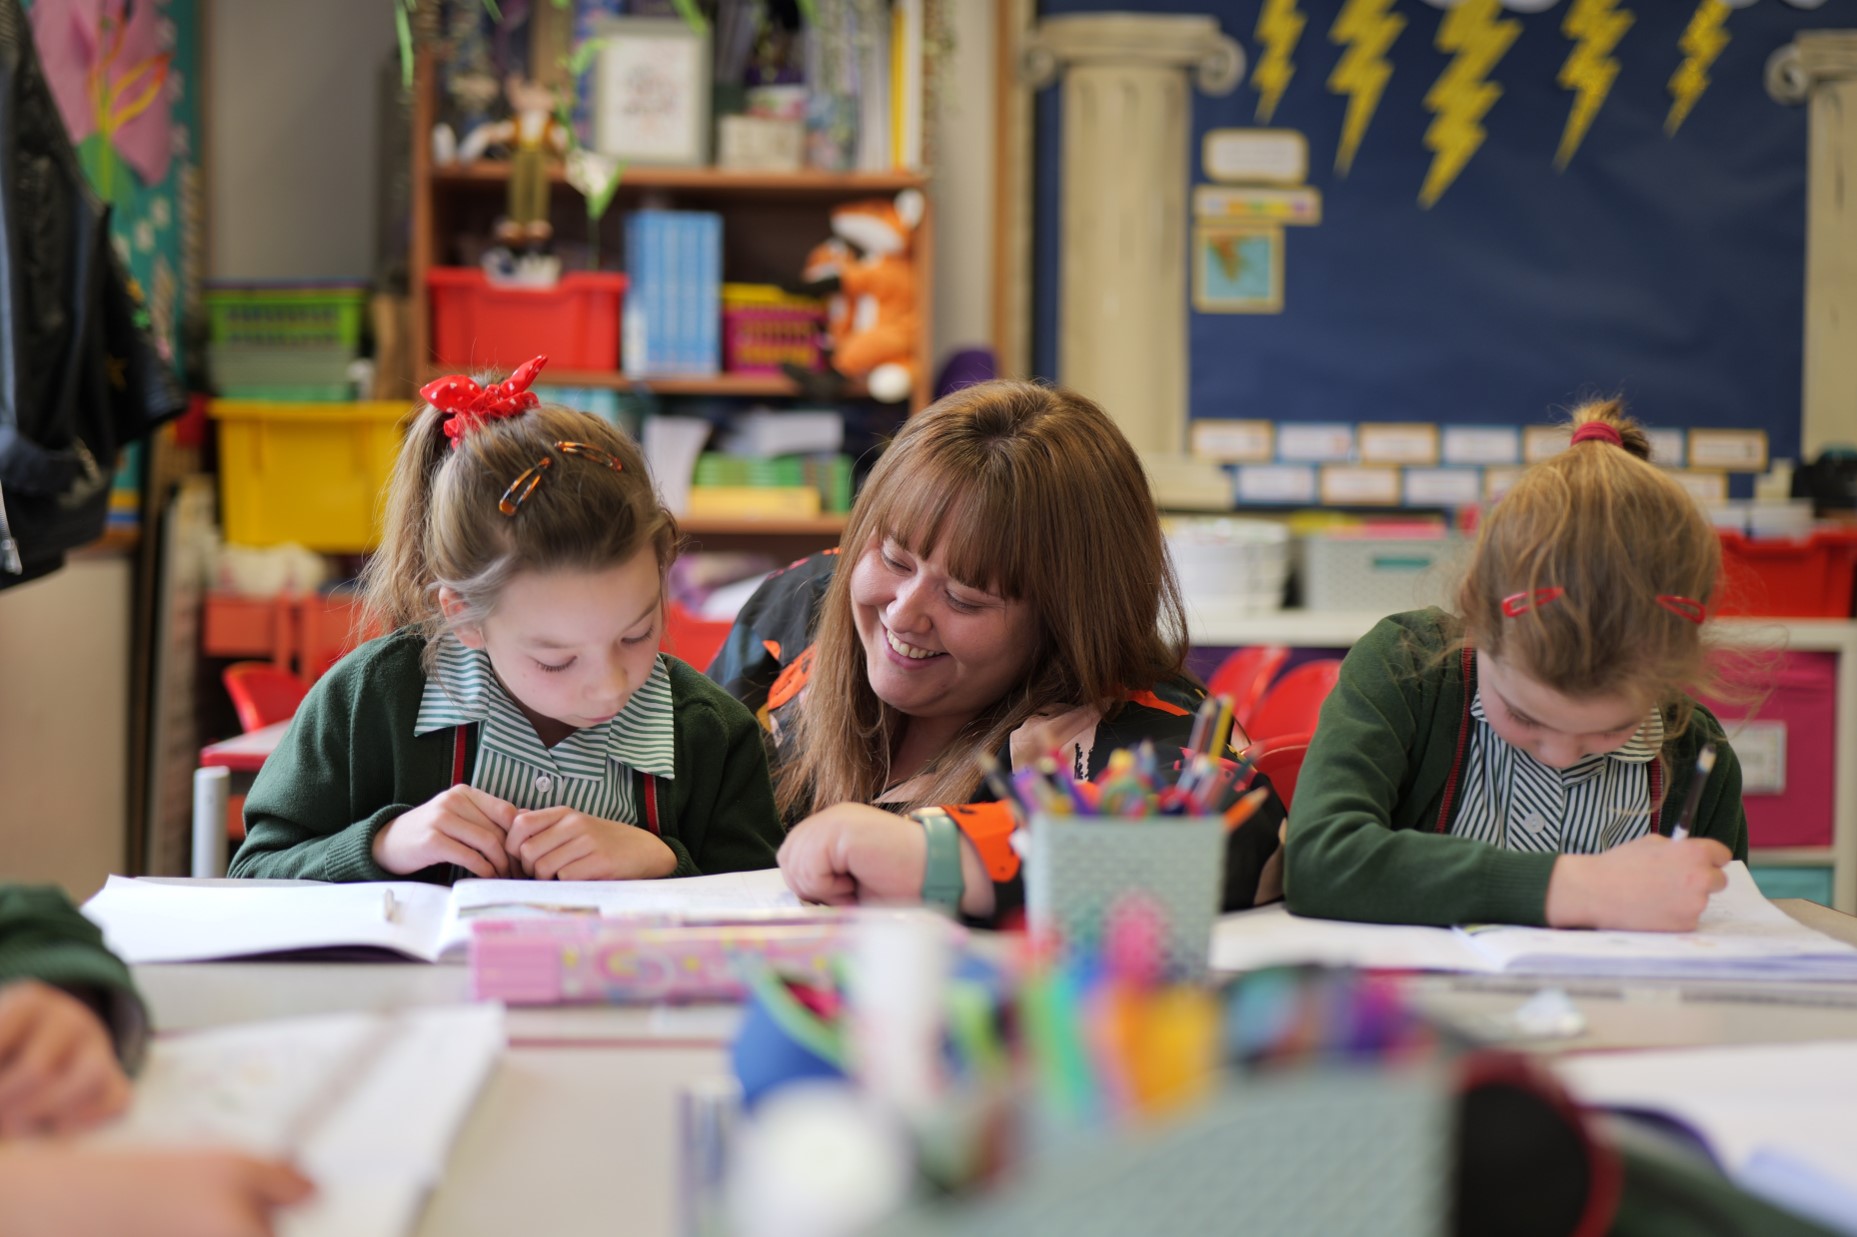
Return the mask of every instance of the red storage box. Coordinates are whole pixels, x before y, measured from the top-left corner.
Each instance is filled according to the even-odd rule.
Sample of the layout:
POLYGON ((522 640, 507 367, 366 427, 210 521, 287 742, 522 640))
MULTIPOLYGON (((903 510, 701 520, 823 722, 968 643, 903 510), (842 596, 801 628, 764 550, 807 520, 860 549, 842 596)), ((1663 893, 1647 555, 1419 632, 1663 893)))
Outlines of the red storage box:
POLYGON ((1837 654, 1793 651, 1775 658, 1770 666, 1757 663, 1734 676, 1758 679, 1752 686, 1772 688, 1769 695, 1753 704, 1705 701, 1720 718, 1743 767, 1745 804, 1751 847, 1828 847, 1833 841, 1837 744, 1836 709, 1837 654), (1753 706, 1753 720, 1742 721, 1753 706))
POLYGON ((530 289, 491 284, 481 269, 440 267, 429 271, 433 352, 441 365, 465 369, 510 370, 537 355, 547 355, 553 370, 611 371, 618 369, 621 304, 626 283, 624 274, 600 272, 566 273, 553 289, 530 289))
POLYGON ((1857 529, 1820 528, 1805 536, 1788 538, 1754 538, 1729 529, 1718 530, 1722 545, 1724 576, 1719 613, 1779 617, 1847 617, 1852 614, 1853 580, 1857 573, 1857 529))

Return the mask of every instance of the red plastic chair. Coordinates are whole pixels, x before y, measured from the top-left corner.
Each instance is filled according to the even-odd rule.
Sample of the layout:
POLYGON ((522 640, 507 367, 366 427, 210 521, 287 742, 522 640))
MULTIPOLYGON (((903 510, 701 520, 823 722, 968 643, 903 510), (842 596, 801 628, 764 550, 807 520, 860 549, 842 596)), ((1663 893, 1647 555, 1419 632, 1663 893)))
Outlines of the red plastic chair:
POLYGON ((1288 672, 1271 688, 1257 707, 1246 729, 1253 739, 1269 742, 1295 735, 1306 735, 1314 732, 1322 703, 1338 679, 1341 665, 1340 659, 1326 659, 1307 663, 1288 672))
POLYGON ((292 717, 307 692, 306 686, 298 676, 269 662, 246 661, 232 664, 223 671, 222 680, 232 700, 242 729, 249 732, 292 717))
POLYGON ((661 644, 662 649, 700 670, 706 670, 721 649, 733 625, 730 621, 707 620, 692 615, 679 604, 674 601, 668 605, 665 634, 661 644))
POLYGON ((1302 764, 1312 737, 1309 733, 1286 736, 1268 743, 1255 762, 1255 771, 1269 778, 1287 811, 1291 805, 1302 764))
POLYGON ((1275 676, 1288 658, 1290 650, 1284 646, 1264 645, 1237 649, 1230 654, 1213 673, 1208 682, 1208 695, 1230 697, 1233 702, 1235 723, 1248 732, 1254 714, 1275 676))

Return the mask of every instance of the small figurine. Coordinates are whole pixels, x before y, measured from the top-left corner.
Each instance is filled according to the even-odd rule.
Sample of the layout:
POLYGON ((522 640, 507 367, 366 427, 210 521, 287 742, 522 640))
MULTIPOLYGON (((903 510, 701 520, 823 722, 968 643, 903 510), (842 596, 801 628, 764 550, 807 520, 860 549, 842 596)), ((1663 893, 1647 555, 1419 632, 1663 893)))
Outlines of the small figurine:
POLYGON ((563 155, 569 146, 569 134, 556 118, 556 96, 553 88, 512 74, 505 83, 505 93, 513 113, 509 118, 479 126, 466 137, 457 154, 462 161, 476 160, 494 143, 510 147, 511 161, 507 217, 497 224, 497 239, 512 249, 540 250, 554 234, 548 218, 550 157, 563 155))

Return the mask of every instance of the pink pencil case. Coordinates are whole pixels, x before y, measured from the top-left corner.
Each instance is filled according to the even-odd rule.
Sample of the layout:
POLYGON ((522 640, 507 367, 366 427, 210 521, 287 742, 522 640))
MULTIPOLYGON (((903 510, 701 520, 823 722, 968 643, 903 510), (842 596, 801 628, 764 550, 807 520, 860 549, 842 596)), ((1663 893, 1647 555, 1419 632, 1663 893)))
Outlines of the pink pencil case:
POLYGON ((740 962, 750 957, 797 978, 826 981, 844 938, 847 921, 843 916, 817 914, 709 923, 658 917, 515 919, 483 921, 473 924, 470 957, 474 997, 519 1005, 740 1000, 747 994, 740 962))

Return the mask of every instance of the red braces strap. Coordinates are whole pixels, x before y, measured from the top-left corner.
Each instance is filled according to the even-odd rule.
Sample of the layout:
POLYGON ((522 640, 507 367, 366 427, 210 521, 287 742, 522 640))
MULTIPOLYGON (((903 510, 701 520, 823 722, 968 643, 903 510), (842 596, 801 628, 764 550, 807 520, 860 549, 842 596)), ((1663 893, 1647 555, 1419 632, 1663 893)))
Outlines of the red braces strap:
POLYGON ((1564 595, 1564 587, 1546 587, 1537 589, 1531 593, 1526 591, 1512 594, 1504 598, 1501 603, 1501 611, 1507 617, 1518 617, 1532 610, 1548 604, 1564 595))

